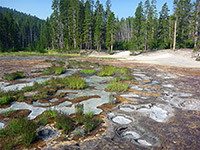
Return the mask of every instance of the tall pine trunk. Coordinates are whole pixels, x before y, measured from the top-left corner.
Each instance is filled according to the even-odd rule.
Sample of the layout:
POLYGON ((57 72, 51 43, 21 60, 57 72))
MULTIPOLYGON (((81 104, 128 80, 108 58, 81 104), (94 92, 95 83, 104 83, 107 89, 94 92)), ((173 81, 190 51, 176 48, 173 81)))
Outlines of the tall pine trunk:
POLYGON ((198 32, 199 20, 199 10, 200 4, 200 0, 196 0, 197 6, 197 10, 196 14, 197 12, 196 19, 196 25, 195 34, 195 38, 194 42, 195 40, 194 44, 194 48, 198 50, 197 43, 198 39, 198 35, 199 31, 198 32))
POLYGON ((174 33, 173 46, 173 51, 175 51, 176 47, 176 32, 177 28, 176 30, 177 26, 178 17, 176 15, 175 25, 174 29, 174 33))

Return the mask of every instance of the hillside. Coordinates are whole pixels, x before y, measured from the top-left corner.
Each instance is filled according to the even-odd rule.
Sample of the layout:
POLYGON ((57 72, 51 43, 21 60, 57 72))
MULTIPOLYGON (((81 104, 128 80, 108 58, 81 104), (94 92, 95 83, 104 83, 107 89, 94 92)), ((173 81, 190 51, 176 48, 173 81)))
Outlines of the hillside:
POLYGON ((1 46, 0 51, 16 51, 20 49, 25 49, 29 48, 29 50, 33 50, 32 49, 37 47, 37 43, 40 38, 40 34, 42 26, 45 22, 45 21, 38 18, 34 16, 28 15, 24 13, 11 9, 3 7, 0 7, 0 15, 1 26, 0 24, 1 32, 0 44, 1 46))

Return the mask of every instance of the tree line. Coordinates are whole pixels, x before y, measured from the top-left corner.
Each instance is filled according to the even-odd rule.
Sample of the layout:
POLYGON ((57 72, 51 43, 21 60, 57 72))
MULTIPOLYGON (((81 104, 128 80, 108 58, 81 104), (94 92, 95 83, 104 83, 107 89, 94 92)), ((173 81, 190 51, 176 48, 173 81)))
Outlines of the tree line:
POLYGON ((33 16, 22 13, 15 10, 1 7, 0 8, 0 52, 6 52, 22 50, 27 50, 31 51, 40 49, 39 43, 40 39, 40 32, 42 27, 45 23, 46 21, 33 16))
MULTIPOLYGON (((200 0, 196 0, 193 4, 190 0, 174 0, 173 9, 173 14, 169 15, 169 9, 166 2, 159 13, 156 7, 157 0, 147 0, 143 3, 139 3, 134 16, 120 19, 111 11, 111 0, 106 0, 106 8, 101 4, 99 0, 93 1, 95 0, 53 0, 52 7, 53 12, 50 17, 44 21, 32 16, 13 11, 0 13, 0 31, 1 35, 0 44, 0 49, 5 51, 23 49, 43 51, 45 49, 55 49, 61 52, 78 52, 83 49, 95 49, 99 51, 103 49, 112 51, 113 49, 126 50, 140 50, 144 51, 158 49, 193 48, 198 51, 200 45, 199 39, 200 39, 199 31, 200 27, 199 22, 199 18, 200 0)), ((4 8, 0 8, 1 11, 4 8)))

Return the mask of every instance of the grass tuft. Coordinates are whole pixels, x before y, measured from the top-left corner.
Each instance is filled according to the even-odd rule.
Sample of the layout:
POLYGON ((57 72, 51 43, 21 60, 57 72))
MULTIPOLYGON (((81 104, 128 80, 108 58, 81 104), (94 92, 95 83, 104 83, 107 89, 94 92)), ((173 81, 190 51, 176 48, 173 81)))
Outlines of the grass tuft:
POLYGON ((129 84, 120 82, 112 81, 114 82, 109 83, 107 86, 107 90, 115 92, 126 92, 129 88, 129 84))
POLYGON ((67 77, 65 83, 66 81, 66 83, 69 87, 71 89, 83 89, 87 87, 85 80, 84 80, 79 76, 74 75, 74 76, 67 77))
POLYGON ((6 80, 11 80, 9 81, 17 79, 22 78, 24 77, 24 73, 20 72, 13 72, 15 73, 5 74, 4 77, 6 80))
POLYGON ((62 129, 67 133, 68 133, 74 129, 75 127, 75 125, 73 119, 72 119, 67 115, 61 112, 56 112, 55 120, 56 122, 56 126, 58 129, 62 129))
POLYGON ((80 72, 80 73, 91 74, 93 74, 97 72, 94 70, 83 70, 81 71, 80 72))

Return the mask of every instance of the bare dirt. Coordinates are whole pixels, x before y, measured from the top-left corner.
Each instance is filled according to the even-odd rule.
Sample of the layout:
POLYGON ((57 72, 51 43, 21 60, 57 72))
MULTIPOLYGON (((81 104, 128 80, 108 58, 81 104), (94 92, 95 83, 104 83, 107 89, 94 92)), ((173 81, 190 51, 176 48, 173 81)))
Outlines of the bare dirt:
POLYGON ((175 51, 175 52, 171 50, 159 50, 157 51, 144 53, 136 56, 130 56, 131 52, 129 51, 121 51, 117 52, 113 55, 110 55, 102 52, 100 53, 95 52, 89 55, 91 57, 100 57, 115 58, 120 60, 127 61, 134 63, 138 63, 153 64, 167 66, 181 67, 188 68, 200 68, 200 62, 197 62, 195 59, 194 54, 192 49, 179 49, 175 51))

